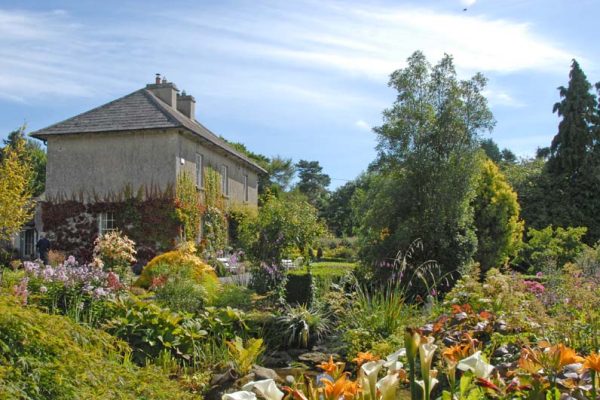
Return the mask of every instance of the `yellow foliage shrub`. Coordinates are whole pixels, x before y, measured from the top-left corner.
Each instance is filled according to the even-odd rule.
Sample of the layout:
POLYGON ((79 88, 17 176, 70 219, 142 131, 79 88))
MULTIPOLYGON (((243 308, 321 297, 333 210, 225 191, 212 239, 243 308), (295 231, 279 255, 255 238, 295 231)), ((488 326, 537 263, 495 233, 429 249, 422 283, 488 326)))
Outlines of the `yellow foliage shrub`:
POLYGON ((196 255, 196 249, 193 243, 189 242, 180 246, 178 249, 164 253, 153 258, 144 268, 141 275, 134 285, 148 289, 152 286, 153 280, 176 275, 189 278, 202 285, 206 290, 209 295, 217 291, 219 284, 216 274, 213 268, 196 255))

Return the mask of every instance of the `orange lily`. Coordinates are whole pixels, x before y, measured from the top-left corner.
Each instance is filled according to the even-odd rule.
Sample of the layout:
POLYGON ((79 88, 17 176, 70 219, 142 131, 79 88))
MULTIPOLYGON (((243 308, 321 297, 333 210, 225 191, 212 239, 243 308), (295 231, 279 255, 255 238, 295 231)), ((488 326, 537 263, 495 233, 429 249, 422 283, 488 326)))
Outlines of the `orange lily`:
POLYGON ((334 363, 333 358, 331 355, 328 362, 322 362, 318 367, 328 374, 332 376, 333 376, 337 373, 338 369, 338 367, 336 363, 334 363))
POLYGON ((458 344, 450 347, 447 347, 443 352, 442 350, 442 355, 446 360, 451 361, 457 362, 466 357, 469 356, 470 350, 470 345, 462 345, 458 344))
POLYGON ((550 348, 550 353, 552 357, 555 361, 555 365, 558 369, 570 364, 577 363, 584 361, 583 357, 579 356, 574 349, 568 347, 563 344, 559 344, 550 348))
POLYGON ((321 380, 324 385, 325 386, 321 389, 324 395, 325 399, 330 400, 339 400, 339 398, 343 396, 345 400, 351 400, 357 395, 360 390, 358 383, 347 380, 347 374, 343 374, 334 382, 329 381, 331 380, 325 379, 321 380))
POLYGON ((358 352, 357 357, 353 359, 353 363, 354 361, 356 363, 359 368, 363 363, 371 361, 376 361, 380 359, 381 358, 375 355, 374 355, 369 352, 358 352))
POLYGON ((583 368, 595 371, 596 373, 600 373, 600 352, 596 352, 598 353, 592 353, 586 357, 585 357, 584 361, 583 368))

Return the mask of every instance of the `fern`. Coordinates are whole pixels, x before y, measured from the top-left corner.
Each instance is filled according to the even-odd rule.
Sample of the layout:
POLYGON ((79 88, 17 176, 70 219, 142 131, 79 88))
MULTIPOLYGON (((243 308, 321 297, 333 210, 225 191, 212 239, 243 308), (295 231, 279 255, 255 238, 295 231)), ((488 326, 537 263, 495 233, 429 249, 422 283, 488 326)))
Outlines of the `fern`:
POLYGON ((253 366, 264 351, 263 340, 260 338, 256 339, 252 338, 247 340, 245 346, 242 339, 236 336, 234 340, 227 342, 227 345, 229 349, 229 354, 232 360, 234 367, 239 374, 243 376, 248 374, 253 366))

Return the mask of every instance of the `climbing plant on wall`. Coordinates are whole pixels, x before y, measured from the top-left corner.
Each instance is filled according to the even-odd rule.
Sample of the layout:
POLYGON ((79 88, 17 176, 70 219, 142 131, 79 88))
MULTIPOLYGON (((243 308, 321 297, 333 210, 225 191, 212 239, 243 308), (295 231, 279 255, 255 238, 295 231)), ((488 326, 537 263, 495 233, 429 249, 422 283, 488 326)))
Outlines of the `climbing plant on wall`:
POLYGON ((175 203, 177 216, 182 225, 183 240, 195 241, 199 234, 201 220, 204 209, 194 181, 188 172, 184 171, 177 178, 175 203))
POLYGON ((203 249, 208 257, 214 257, 217 251, 224 249, 227 243, 227 221, 225 213, 225 204, 220 183, 221 179, 220 174, 212 168, 206 168, 204 179, 205 184, 204 191, 205 208, 203 219, 203 249))

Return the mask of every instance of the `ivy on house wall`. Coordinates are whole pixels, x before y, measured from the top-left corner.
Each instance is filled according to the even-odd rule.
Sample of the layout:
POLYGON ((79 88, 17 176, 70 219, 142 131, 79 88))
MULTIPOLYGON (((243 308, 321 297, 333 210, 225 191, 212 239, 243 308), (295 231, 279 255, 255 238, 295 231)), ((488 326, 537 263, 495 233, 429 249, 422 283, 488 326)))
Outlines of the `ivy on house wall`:
POLYGON ((205 207, 203 206, 195 183, 191 176, 188 172, 184 171, 177 177, 175 205, 176 207, 175 212, 182 226, 183 241, 195 241, 199 236, 202 216, 205 211, 205 207))
POLYGON ((206 168, 204 174, 204 202, 206 208, 203 217, 203 231, 201 247, 207 258, 211 258, 216 256, 217 251, 224 249, 227 244, 228 230, 228 224, 226 216, 225 201, 222 193, 221 182, 221 176, 218 172, 211 168, 206 168))
POLYGON ((136 243, 139 264, 143 264, 157 254, 174 248, 176 239, 180 229, 180 223, 175 212, 173 191, 169 189, 161 193, 143 195, 141 190, 135 197, 130 193, 125 193, 121 200, 110 199, 88 203, 76 200, 46 201, 41 204, 42 210, 42 220, 45 231, 52 244, 52 248, 74 256, 78 259, 84 261, 91 261, 94 241, 98 235, 98 217, 101 213, 110 212, 114 215, 114 227, 120 230, 136 243))

